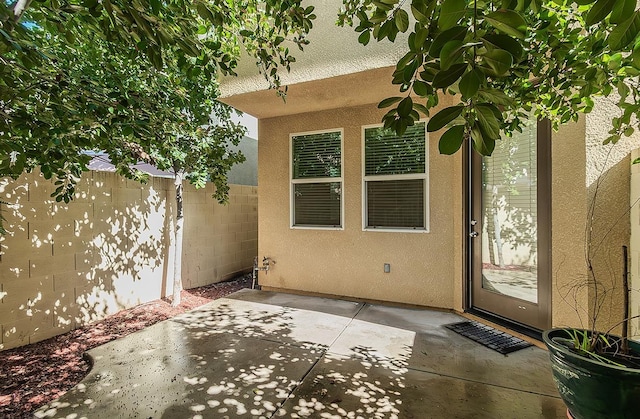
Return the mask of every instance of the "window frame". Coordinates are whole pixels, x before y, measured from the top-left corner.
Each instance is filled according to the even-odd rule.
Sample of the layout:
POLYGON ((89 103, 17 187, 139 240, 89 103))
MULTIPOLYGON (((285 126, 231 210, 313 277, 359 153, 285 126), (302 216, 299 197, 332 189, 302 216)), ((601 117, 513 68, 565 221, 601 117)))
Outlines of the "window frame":
POLYGON ((289 183, 290 205, 290 229, 307 230, 344 230, 345 223, 344 219, 345 213, 344 198, 345 194, 344 173, 344 128, 332 128, 320 130, 291 133, 289 135, 289 183), (340 135, 340 177, 311 178, 293 179, 293 141, 295 137, 328 133, 336 133, 337 131, 340 135), (340 226, 304 225, 295 225, 295 185, 300 184, 311 184, 314 183, 341 183, 340 194, 340 226))
POLYGON ((425 129, 425 172, 416 174, 384 175, 366 175, 366 129, 382 128, 383 124, 362 125, 361 130, 361 166, 362 188, 362 231, 367 232, 383 232, 406 233, 430 233, 430 219, 429 194, 430 188, 429 181, 429 134, 426 129, 427 119, 421 119, 415 123, 424 123, 425 129), (367 182, 398 180, 412 180, 415 179, 422 179, 424 184, 423 208, 424 228, 404 227, 372 227, 368 226, 368 199, 367 182))

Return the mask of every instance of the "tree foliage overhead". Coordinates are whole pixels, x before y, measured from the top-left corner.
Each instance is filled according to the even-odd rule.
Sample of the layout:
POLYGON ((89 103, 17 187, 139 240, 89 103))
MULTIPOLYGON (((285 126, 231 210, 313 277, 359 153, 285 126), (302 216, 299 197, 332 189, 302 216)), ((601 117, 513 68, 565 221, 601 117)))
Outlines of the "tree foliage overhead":
POLYGON ((19 176, 23 171, 39 167, 46 178, 56 177, 59 188, 55 194, 66 202, 73 196, 75 181, 86 168, 89 158, 82 152, 89 149, 122 150, 112 156, 125 176, 139 176, 125 167, 125 160, 146 157, 141 150, 167 133, 166 127, 175 128, 181 115, 175 106, 196 96, 185 94, 190 88, 215 95, 214 88, 217 75, 233 75, 242 49, 252 56, 272 87, 283 93, 286 89, 280 85, 278 71, 289 67, 295 60, 287 45, 293 43, 301 48, 307 44, 306 35, 312 26, 313 7, 302 7, 299 0, 238 1, 178 0, 19 0, 0 4, 0 175, 19 176))
POLYGON ((640 11, 636 10, 636 0, 346 0, 338 23, 354 25, 362 44, 387 39, 394 43, 398 34, 408 32, 408 53, 398 61, 392 81, 404 95, 383 100, 378 107, 391 109, 384 117, 385 127, 390 127, 401 133, 438 105, 438 93, 454 95, 458 103, 429 116, 428 131, 446 129, 439 144, 441 153, 454 154, 469 139, 478 153, 490 156, 501 134, 521 130, 532 108, 538 118, 549 118, 554 126, 578 119, 579 113, 592 111, 595 96, 610 96, 619 106, 620 114, 612 117, 612 127, 607 142, 616 142, 624 135, 629 136, 637 129, 640 107, 638 79, 640 72, 640 11))

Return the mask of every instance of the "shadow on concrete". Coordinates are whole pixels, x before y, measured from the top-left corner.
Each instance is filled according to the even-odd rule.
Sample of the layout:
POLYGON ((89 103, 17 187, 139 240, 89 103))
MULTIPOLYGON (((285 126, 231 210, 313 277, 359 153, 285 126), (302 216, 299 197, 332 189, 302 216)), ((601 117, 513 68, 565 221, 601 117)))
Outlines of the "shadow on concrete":
POLYGON ((59 400, 36 411, 36 417, 141 417, 166 418, 183 417, 206 418, 241 417, 354 417, 368 418, 431 417, 480 417, 563 418, 565 409, 557 394, 545 394, 553 386, 545 352, 536 348, 524 350, 516 357, 504 357, 442 328, 442 322, 460 318, 450 313, 390 308, 350 302, 245 290, 235 294, 90 351, 95 366, 85 380, 59 400), (273 304, 277 300, 287 301, 296 308, 273 304), (535 368, 545 373, 527 375, 535 368))

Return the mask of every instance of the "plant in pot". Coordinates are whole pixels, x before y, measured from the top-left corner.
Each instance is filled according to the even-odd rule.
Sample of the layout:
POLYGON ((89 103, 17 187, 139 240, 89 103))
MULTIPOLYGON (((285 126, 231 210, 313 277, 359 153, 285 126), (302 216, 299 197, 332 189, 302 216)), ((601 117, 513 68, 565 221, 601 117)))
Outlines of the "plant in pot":
POLYGON ((584 328, 557 328, 543 332, 543 340, 549 350, 553 375, 560 394, 568 409, 567 417, 578 419, 603 418, 640 418, 640 343, 629 339, 629 320, 639 316, 630 317, 630 289, 628 277, 628 253, 626 245, 622 246, 622 278, 614 278, 610 266, 603 270, 594 270, 594 260, 603 261, 595 256, 602 247, 602 243, 613 227, 604 232, 604 236, 595 241, 593 235, 594 214, 600 179, 595 186, 587 216, 585 255, 587 274, 563 294, 563 298, 578 314, 588 314, 589 324, 584 328), (618 320, 603 330, 598 330, 599 318, 608 304, 619 313, 618 320), (576 295, 586 289, 589 293, 589 308, 580 307, 576 295), (621 328, 620 337, 611 333, 617 328, 621 328))

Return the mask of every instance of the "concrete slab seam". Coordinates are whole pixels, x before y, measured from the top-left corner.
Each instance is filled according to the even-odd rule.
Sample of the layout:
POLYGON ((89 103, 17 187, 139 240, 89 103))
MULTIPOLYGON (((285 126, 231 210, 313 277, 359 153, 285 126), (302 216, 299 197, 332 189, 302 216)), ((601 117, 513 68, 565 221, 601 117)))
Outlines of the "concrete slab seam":
MULTIPOLYGON (((406 368, 411 371, 435 375, 463 381, 470 382, 478 384, 485 385, 497 388, 501 388, 514 391, 553 398, 560 399, 560 395, 552 395, 545 393, 524 390, 508 386, 504 386, 495 384, 488 383, 478 380, 469 379, 457 376, 446 374, 438 373, 431 371, 414 367, 407 366, 406 368)), ((324 357, 324 353, 322 356, 324 357)))
MULTIPOLYGON (((360 307, 354 315, 352 316, 350 321, 345 325, 343 329, 331 343, 325 348, 320 350, 320 355, 315 361, 308 369, 303 375, 296 385, 292 387, 287 396, 282 402, 280 406, 281 409, 284 405, 291 397, 298 388, 305 380, 310 374, 320 361, 324 359, 327 352, 331 348, 350 325, 367 303, 360 303, 360 307)), ((276 409, 269 418, 274 418, 278 412, 276 409)))

